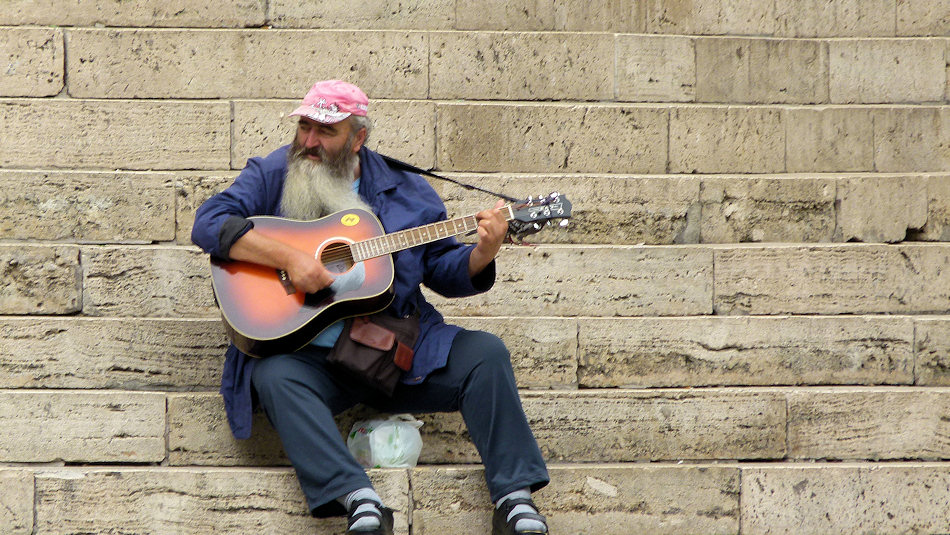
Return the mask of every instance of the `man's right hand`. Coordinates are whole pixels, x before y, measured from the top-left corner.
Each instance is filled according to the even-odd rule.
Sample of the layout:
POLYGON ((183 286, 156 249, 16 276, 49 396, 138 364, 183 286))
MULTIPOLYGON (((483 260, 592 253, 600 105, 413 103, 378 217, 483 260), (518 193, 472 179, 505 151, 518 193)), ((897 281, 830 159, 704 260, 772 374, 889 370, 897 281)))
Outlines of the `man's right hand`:
POLYGON ((232 244, 229 254, 231 259, 255 263, 282 270, 286 272, 296 290, 305 293, 315 293, 329 286, 334 280, 333 276, 325 266, 311 254, 264 235, 252 229, 232 244))
POLYGON ((287 273, 291 282, 298 292, 315 293, 328 287, 335 280, 331 274, 320 261, 316 260, 313 256, 297 249, 291 248, 293 252, 287 252, 290 257, 284 269, 287 273))

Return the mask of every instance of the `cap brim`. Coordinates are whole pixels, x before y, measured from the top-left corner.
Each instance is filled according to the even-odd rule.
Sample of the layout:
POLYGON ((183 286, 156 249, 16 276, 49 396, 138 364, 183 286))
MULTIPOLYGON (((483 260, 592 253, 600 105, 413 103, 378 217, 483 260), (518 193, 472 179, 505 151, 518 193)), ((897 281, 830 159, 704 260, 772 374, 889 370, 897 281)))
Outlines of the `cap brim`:
POLYGON ((307 105, 302 105, 289 115, 292 116, 300 116, 308 118, 314 121, 326 124, 335 124, 349 117, 352 113, 340 111, 338 112, 333 112, 307 105))

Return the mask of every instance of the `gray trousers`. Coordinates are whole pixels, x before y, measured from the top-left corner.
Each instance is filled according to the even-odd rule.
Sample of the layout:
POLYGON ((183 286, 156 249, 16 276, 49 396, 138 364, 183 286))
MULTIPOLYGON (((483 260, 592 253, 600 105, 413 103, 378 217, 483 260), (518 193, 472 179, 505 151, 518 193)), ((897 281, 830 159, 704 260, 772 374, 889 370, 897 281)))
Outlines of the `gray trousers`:
POLYGON ((389 413, 460 412, 484 464, 487 485, 493 502, 513 491, 525 487, 536 490, 546 485, 549 479, 543 458, 523 412, 507 349, 498 337, 481 331, 462 331, 454 339, 447 366, 431 374, 423 383, 416 385, 399 384, 391 399, 377 393, 328 367, 325 357, 327 350, 311 346, 292 354, 273 356, 257 362, 252 375, 252 384, 258 400, 281 439, 284 449, 294 468, 313 515, 323 517, 346 514, 336 499, 360 488, 371 486, 368 476, 346 447, 333 416, 359 403, 389 413))

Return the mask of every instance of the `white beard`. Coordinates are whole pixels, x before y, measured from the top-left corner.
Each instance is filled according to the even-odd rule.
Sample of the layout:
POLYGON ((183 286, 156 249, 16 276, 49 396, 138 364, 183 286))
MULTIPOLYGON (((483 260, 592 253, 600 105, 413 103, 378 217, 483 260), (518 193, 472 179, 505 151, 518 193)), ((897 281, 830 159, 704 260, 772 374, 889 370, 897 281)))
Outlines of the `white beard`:
POLYGON ((344 209, 359 208, 370 211, 370 207, 364 203, 353 189, 354 172, 359 160, 354 153, 352 159, 339 169, 334 169, 323 162, 314 162, 301 155, 290 155, 280 206, 282 215, 289 218, 301 220, 314 220, 344 209))

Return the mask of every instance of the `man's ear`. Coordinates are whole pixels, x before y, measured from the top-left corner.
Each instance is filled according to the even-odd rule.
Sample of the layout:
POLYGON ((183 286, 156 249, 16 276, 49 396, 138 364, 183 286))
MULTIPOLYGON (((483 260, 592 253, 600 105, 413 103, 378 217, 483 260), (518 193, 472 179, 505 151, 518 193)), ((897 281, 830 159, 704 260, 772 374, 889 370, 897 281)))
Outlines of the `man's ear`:
POLYGON ((356 133, 354 139, 353 147, 352 149, 355 154, 362 148, 367 136, 367 130, 364 128, 360 128, 356 133))

